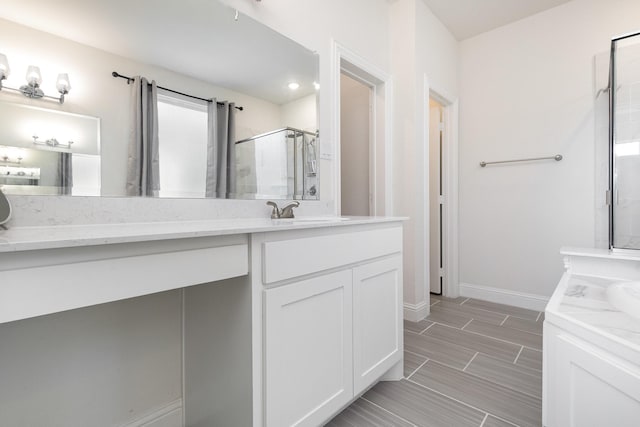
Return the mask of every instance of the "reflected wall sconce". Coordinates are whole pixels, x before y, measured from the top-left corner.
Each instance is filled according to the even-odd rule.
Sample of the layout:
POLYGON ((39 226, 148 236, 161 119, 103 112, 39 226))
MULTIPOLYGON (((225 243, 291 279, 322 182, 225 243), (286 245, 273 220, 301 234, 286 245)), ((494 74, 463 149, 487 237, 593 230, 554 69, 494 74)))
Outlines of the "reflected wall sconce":
POLYGON ((32 135, 34 145, 39 145, 46 146, 54 148, 62 148, 71 149, 72 144, 74 143, 73 141, 69 141, 66 143, 60 142, 55 138, 51 138, 44 141, 38 141, 39 137, 39 136, 35 135, 33 137, 32 135))
POLYGON ((55 100, 62 104, 64 103, 65 95, 69 93, 71 87, 68 74, 64 73, 59 74, 56 83, 56 87, 61 96, 58 97, 45 95, 40 86, 42 79, 39 67, 35 66, 29 66, 27 70, 26 77, 27 84, 23 85, 19 88, 14 88, 6 86, 3 87, 2 81, 6 79, 10 73, 10 69, 6 55, 0 53, 0 90, 5 89, 21 93, 25 96, 30 98, 39 99, 43 98, 55 100))

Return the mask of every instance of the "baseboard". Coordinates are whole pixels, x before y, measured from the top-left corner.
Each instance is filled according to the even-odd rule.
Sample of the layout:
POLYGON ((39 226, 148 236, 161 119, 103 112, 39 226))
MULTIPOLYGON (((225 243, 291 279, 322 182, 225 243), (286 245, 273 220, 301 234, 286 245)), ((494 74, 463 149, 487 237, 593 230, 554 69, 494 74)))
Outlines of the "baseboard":
POLYGON ((412 322, 416 322, 420 321, 424 319, 429 315, 430 311, 430 305, 426 302, 422 302, 418 304, 413 304, 404 302, 403 307, 404 319, 412 322))
POLYGON ((550 297, 533 294, 524 293, 516 291, 490 287, 465 283, 460 283, 459 288, 461 296, 498 303, 539 311, 544 311, 550 297))
POLYGON ((183 427, 183 422, 182 399, 178 399, 174 401, 150 411, 146 414, 132 421, 123 424, 122 427, 183 427))

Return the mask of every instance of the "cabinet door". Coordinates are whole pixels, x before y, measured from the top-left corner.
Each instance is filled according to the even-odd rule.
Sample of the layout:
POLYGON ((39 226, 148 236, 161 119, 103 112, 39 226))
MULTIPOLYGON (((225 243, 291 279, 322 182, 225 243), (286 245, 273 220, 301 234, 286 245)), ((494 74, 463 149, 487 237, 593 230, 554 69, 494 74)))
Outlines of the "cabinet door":
POLYGON ((350 270, 326 275, 265 291, 265 357, 264 361, 265 383, 265 417, 267 427, 302 426, 316 426, 327 420, 353 397, 352 374, 352 274, 350 270))
POLYGON ((561 400, 556 406, 557 419, 547 419, 549 427, 591 427, 606 426, 627 427, 638 426, 640 418, 640 372, 637 367, 618 359, 599 348, 571 336, 561 334, 556 336, 556 361, 549 360, 549 364, 555 364, 556 385, 558 389, 557 395, 561 400))
POLYGON ((403 355, 402 314, 402 259, 399 255, 394 257, 364 265, 354 269, 353 277, 354 295, 354 393, 358 394, 369 386, 394 365, 401 360, 403 355))

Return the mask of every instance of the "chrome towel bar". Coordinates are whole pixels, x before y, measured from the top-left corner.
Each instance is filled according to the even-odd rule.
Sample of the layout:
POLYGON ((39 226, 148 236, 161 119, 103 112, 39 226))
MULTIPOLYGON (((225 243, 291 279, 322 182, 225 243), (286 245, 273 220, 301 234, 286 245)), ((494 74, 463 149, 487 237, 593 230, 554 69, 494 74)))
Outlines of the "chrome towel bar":
POLYGON ((484 167, 490 164, 508 163, 517 162, 531 161, 544 160, 553 160, 560 161, 563 159, 563 155, 558 154, 554 156, 544 157, 530 158, 510 160, 497 161, 489 162, 485 162, 483 161, 479 163, 481 167, 484 167))

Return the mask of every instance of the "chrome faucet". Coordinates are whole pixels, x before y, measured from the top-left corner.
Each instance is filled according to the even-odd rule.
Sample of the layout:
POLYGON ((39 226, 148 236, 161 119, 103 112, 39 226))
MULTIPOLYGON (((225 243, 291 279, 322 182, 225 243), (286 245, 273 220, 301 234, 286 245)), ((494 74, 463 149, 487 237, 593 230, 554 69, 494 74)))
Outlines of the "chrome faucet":
POLYGON ((271 200, 266 203, 269 206, 273 207, 271 215, 271 219, 294 218, 293 208, 297 207, 301 204, 297 201, 294 201, 283 207, 282 209, 278 208, 277 204, 271 200))

